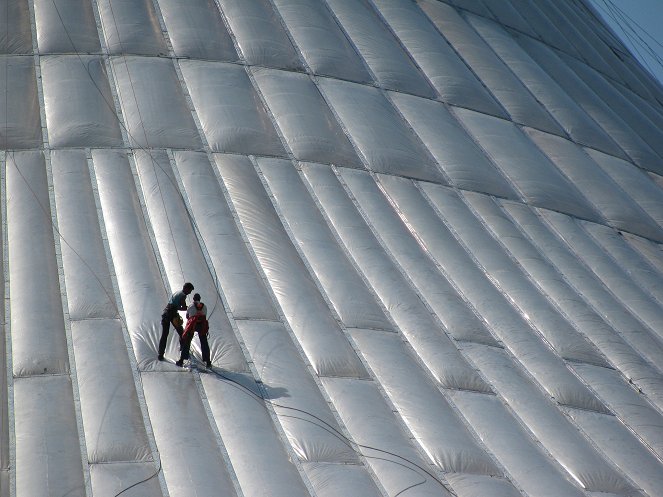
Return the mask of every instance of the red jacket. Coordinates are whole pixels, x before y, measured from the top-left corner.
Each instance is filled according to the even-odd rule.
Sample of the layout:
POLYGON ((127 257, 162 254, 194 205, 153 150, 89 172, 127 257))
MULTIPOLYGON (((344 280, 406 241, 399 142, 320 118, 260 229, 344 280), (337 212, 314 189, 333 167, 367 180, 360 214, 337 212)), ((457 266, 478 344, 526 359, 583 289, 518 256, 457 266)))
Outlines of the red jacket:
POLYGON ((187 340, 192 339, 197 327, 197 324, 203 324, 198 334, 202 333, 207 335, 209 331, 209 324, 207 320, 205 315, 199 314, 190 317, 187 321, 186 326, 182 335, 182 340, 187 340))

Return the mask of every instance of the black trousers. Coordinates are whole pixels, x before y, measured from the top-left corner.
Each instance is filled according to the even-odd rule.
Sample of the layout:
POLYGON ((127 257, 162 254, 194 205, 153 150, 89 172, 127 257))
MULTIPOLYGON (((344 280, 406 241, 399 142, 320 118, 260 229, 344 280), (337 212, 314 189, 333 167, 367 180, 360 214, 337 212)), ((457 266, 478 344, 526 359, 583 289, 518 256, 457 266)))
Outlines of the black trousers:
MULTIPOLYGON (((162 323, 162 333, 159 344, 158 353, 159 357, 163 356, 165 352, 170 327, 172 319, 174 318, 176 314, 172 315, 165 313, 162 316, 161 325, 162 323)), ((181 337, 184 331, 182 326, 176 326, 172 325, 175 327, 177 333, 181 337)))
MULTIPOLYGON (((202 358, 205 363, 210 362, 210 350, 207 338, 207 334, 203 332, 197 331, 198 336, 200 340, 202 352, 202 358)), ((180 362, 189 359, 190 355, 190 350, 191 342, 193 338, 193 334, 191 334, 189 338, 186 340, 181 339, 180 342, 181 355, 180 356, 180 362)))

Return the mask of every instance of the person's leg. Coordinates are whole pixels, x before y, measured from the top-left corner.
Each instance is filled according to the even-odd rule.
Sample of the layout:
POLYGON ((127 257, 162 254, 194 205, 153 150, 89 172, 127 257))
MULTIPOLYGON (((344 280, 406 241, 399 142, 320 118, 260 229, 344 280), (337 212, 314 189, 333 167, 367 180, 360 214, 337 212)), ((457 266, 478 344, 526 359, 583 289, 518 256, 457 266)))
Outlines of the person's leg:
POLYGON ((180 339, 180 347, 181 351, 180 355, 180 359, 177 364, 181 366, 184 360, 188 360, 190 356, 190 347, 192 339, 192 335, 186 339, 180 339))
POLYGON ((164 353, 166 348, 170 325, 170 320, 167 315, 163 315, 161 320, 162 328, 162 333, 159 344, 158 351, 158 359, 163 360, 164 353))
POLYGON ((206 365, 210 366, 210 350, 207 338, 207 334, 203 332, 199 332, 198 335, 200 340, 202 352, 202 358, 206 365))

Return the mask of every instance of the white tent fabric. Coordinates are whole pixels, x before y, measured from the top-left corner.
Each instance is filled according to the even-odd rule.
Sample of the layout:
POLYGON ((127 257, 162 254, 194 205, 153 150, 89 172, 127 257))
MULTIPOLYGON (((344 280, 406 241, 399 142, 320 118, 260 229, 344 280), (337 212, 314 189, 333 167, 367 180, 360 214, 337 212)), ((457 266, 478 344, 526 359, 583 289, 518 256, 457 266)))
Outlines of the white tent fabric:
POLYGON ((661 497, 663 478, 663 86, 649 77, 586 0, 6 0, 0 8, 0 230, 3 277, 0 328, 0 496, 5 497, 234 497, 661 497), (163 309, 187 281, 208 307, 210 366, 200 332, 191 339, 189 359, 179 364, 182 343, 163 309))

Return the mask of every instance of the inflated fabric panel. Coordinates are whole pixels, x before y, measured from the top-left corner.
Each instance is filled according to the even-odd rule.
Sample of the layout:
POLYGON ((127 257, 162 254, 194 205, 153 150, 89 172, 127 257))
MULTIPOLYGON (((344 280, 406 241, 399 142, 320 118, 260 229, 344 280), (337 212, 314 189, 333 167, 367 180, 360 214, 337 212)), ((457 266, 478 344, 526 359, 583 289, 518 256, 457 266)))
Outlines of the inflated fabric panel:
POLYGON ((378 81, 383 87, 431 98, 435 97, 435 93, 398 41, 381 20, 376 12, 367 0, 326 0, 337 18, 378 81))
POLYGON ((190 111, 185 100, 175 69, 169 59, 138 57, 118 57, 112 59, 111 63, 118 90, 120 102, 131 145, 140 148, 148 147, 201 148, 202 144, 190 111), (162 103, 168 101, 168 106, 162 103))
POLYGON ((412 287, 410 281, 414 281, 432 307, 440 309, 439 315, 452 337, 458 340, 467 340, 494 345, 498 344, 483 325, 469 310, 413 239, 409 237, 400 222, 393 228, 393 236, 387 237, 385 229, 381 229, 381 237, 398 262, 410 273, 409 279, 404 276, 395 263, 384 250, 348 197, 332 172, 326 167, 306 165, 304 169, 305 175, 332 224, 349 252, 400 329, 435 377, 442 385, 452 387, 457 384, 456 366, 463 363, 453 346, 412 287), (411 271, 412 266, 422 268, 417 272, 411 271))
POLYGON ((40 54, 55 53, 67 53, 84 52, 91 53, 100 51, 100 43, 91 0, 35 0, 34 5, 37 40, 40 54))
POLYGON ((641 255, 628 244, 621 233, 607 227, 591 223, 585 223, 583 226, 598 244, 616 260, 619 261, 619 265, 626 271, 636 284, 654 298, 660 306, 663 302, 663 286, 660 273, 653 268, 641 255))
POLYGON ((651 496, 657 495, 663 487, 663 463, 649 452, 647 448, 614 417, 580 410, 568 410, 569 414, 581 428, 614 463, 618 467, 629 475, 637 485, 651 496))
POLYGON ((60 375, 46 375, 32 378, 15 378, 13 383, 14 403, 14 422, 16 453, 16 462, 15 482, 17 496, 44 497, 61 496, 82 497, 86 495, 82 462, 74 408, 72 385, 68 376, 60 375))
POLYGON ((68 310, 70 319, 113 318, 118 316, 118 311, 99 225, 86 154, 83 150, 51 151, 51 161, 59 230, 61 237, 61 247, 67 297, 68 310))
POLYGON ((417 487, 416 496, 451 496, 445 485, 429 477, 422 481, 420 467, 426 468, 427 463, 413 446, 413 442, 397 420, 389 405, 384 400, 374 382, 361 380, 338 378, 324 378, 323 383, 348 430, 356 443, 361 445, 360 450, 366 456, 366 463, 372 468, 381 484, 390 496, 417 482, 421 482, 417 487))
POLYGON ((601 100, 592 88, 586 85, 555 53, 547 47, 526 37, 521 37, 517 40, 530 55, 569 95, 580 106, 597 122, 622 149, 640 165, 644 167, 651 167, 657 164, 660 159, 640 136, 636 134, 616 112, 611 108, 609 103, 601 100))
POLYGON ((237 496, 221 452, 207 417, 193 377, 186 373, 168 373, 148 372, 141 375, 146 401, 157 446, 160 456, 162 471, 171 497, 181 497, 193 495, 200 497, 237 496))
POLYGON ((629 197, 621 187, 592 160, 584 150, 574 143, 562 138, 530 129, 525 129, 528 135, 555 164, 573 183, 611 225, 618 229, 622 229, 658 240, 663 242, 663 232, 653 219, 629 197))
POLYGON ((636 495, 635 488, 615 469, 602 456, 584 437, 580 436, 577 429, 542 393, 524 374, 518 371, 504 352, 494 348, 478 345, 474 345, 465 349, 476 364, 484 373, 498 392, 533 434, 568 473, 588 491, 603 492, 611 492, 624 495, 636 495))
POLYGON ((370 82, 371 78, 362 61, 342 31, 331 13, 324 3, 317 0, 273 0, 291 35, 296 43, 306 63, 315 74, 331 76, 343 79, 360 82, 370 82))
POLYGON ((106 147, 122 145, 122 137, 114 107, 105 67, 101 58, 66 55, 42 57, 40 62, 46 117, 48 127, 49 143, 51 147, 106 147))
POLYGON ((466 190, 479 191, 506 198, 519 199, 518 195, 495 166, 461 126, 443 104, 412 96, 396 93, 390 93, 390 97, 397 107, 407 120, 449 178, 453 186, 466 190))
POLYGON ((463 109, 455 109, 456 114, 469 131, 515 186, 528 203, 571 214, 586 219, 599 220, 600 216, 567 179, 559 171, 554 165, 513 123, 463 109))
POLYGON ((158 467, 153 463, 121 463, 91 465, 90 470, 91 487, 94 495, 115 495, 122 491, 121 497, 143 497, 147 495, 154 497, 163 496, 157 473, 158 467))
MULTIPOLYGON (((379 333, 369 330, 351 330, 352 335, 376 376, 416 439, 424 449, 435 465, 445 472, 502 475, 501 471, 481 447, 479 447, 447 401, 405 347, 401 339, 391 334, 379 333)), ((490 391, 486 385, 479 390, 490 391)), ((460 386, 468 381, 458 381, 460 386)))
MULTIPOLYGON (((612 337, 604 325, 589 313, 590 322, 583 325, 583 331, 591 335, 596 344, 602 343, 601 348, 610 359, 632 378, 640 379, 650 377, 651 368, 646 364, 646 360, 663 369, 663 344, 651 331, 632 314, 617 299, 562 241, 555 236, 529 208, 517 204, 503 203, 505 209, 541 253, 553 264, 568 283, 579 295, 622 339, 612 337), (624 340, 639 353, 640 357, 624 344, 624 340)), ((558 303, 568 299, 569 290, 564 286, 553 292, 549 284, 547 290, 550 296, 554 295, 558 303)), ((581 306, 580 312, 584 313, 581 306)))
POLYGON ((11 302, 12 358, 14 376, 67 373, 69 368, 62 304, 59 284, 44 157, 40 151, 14 152, 7 155, 6 170, 8 255, 11 302), (40 309, 25 320, 25 308, 23 302, 29 302, 32 309, 40 309))
POLYGON ((426 16, 414 2, 403 2, 396 0, 374 0, 374 3, 404 45, 429 79, 443 101, 453 104, 504 117, 503 111, 459 57, 426 16))
POLYGON ((521 497, 522 495, 508 479, 491 476, 470 474, 446 474, 445 476, 450 485, 458 496, 467 497, 483 497, 487 496, 494 497, 521 497))
POLYGON ((195 219, 204 219, 205 221, 196 225, 204 241, 215 271, 214 275, 223 290, 234 318, 276 319, 271 300, 263 281, 259 276, 245 243, 242 239, 213 169, 206 154, 198 152, 188 152, 181 151, 173 153, 178 171, 185 189, 195 219))
POLYGON ((175 56, 214 60, 236 61, 238 57, 217 6, 214 0, 189 0, 185 3, 174 0, 158 0, 175 56))
POLYGON ((304 463, 302 466, 314 490, 317 497, 336 497, 342 495, 360 495, 363 497, 376 497, 384 495, 378 489, 373 481, 363 466, 359 465, 345 464, 341 465, 328 463, 304 463))
POLYGON ((628 241, 630 245, 638 251, 651 265, 657 269, 659 273, 663 272, 663 251, 661 245, 649 240, 643 239, 643 238, 626 233, 622 233, 623 238, 628 241))
POLYGON ((412 177, 429 181, 444 182, 444 178, 432 158, 387 99, 377 89, 351 83, 322 78, 318 81, 324 94, 329 100, 332 107, 338 114, 342 122, 367 162, 369 168, 375 171, 412 177))
POLYGON ((636 387, 626 382, 624 377, 617 372, 588 365, 575 365, 574 368, 579 374, 611 407, 618 418, 644 441, 647 445, 659 458, 663 458, 663 416, 660 410, 655 408, 636 387))
POLYGON ((107 49, 110 54, 167 55, 168 51, 165 42, 153 3, 149 0, 98 0, 97 3, 107 49))
MULTIPOLYGON (((424 188, 429 197, 474 258, 482 267, 489 278, 516 308, 529 324, 543 336, 545 341, 563 358, 571 360, 606 365, 605 361, 599 353, 546 298, 528 276, 509 256, 493 237, 489 235, 479 221, 455 193, 447 189, 430 187, 427 184, 424 188)), ((384 178, 383 182, 387 187, 388 192, 398 192, 398 182, 384 178)), ((488 200, 484 195, 467 193, 470 198, 476 197, 488 200)), ((503 235, 498 231, 493 235, 499 240, 503 235)))
MULTIPOLYGON (((450 0, 445 2, 461 9, 466 10, 485 17, 492 18, 491 12, 485 5, 482 0, 450 0)), ((424 0, 427 1, 435 1, 433 0, 424 0)))
POLYGON ((347 138, 315 85, 307 75, 268 69, 255 68, 253 73, 261 92, 272 112, 290 148, 297 159, 357 167, 363 167, 347 138))
POLYGON ((352 448, 340 435, 340 428, 319 389, 306 367, 301 356, 292 342, 286 329, 281 323, 262 321, 239 321, 238 326, 253 361, 259 373, 264 389, 274 405, 275 411, 298 458, 304 461, 347 463, 357 463, 357 456, 352 448))
POLYGON ((37 90, 34 61, 33 57, 22 57, 0 56, 0 90, 5 98, 0 99, 0 115, 2 115, 2 126, 0 130, 0 143, 3 149, 16 149, 37 148, 42 145, 42 137, 39 100, 37 90))
POLYGON ((514 121, 553 133, 560 134, 563 132, 540 103, 532 96, 523 84, 495 54, 490 48, 463 18, 451 7, 445 3, 426 0, 419 3, 442 33, 474 72, 478 76, 506 110, 514 121))
MULTIPOLYGON (((161 333, 160 316, 171 292, 165 288, 155 257, 153 246, 150 240, 135 186, 134 180, 125 151, 93 150, 92 155, 106 231, 114 234, 109 239, 110 250, 113 260, 115 273, 129 332, 139 369, 153 368, 156 364, 157 348, 161 333)), ((167 355, 174 357, 179 355, 179 348, 176 342, 176 333, 171 330, 167 355)))
POLYGON ((337 243, 302 182, 295 168, 286 161, 258 160, 263 174, 282 214, 294 236, 344 325, 355 328, 369 328, 393 331, 393 327, 358 274, 337 243))
MULTIPOLYGON (((256 173, 248 159, 234 156, 216 155, 217 164, 238 215, 255 253, 289 324, 317 373, 323 375, 363 377, 367 374, 339 326, 283 227, 256 173)), ((270 161, 279 159, 273 159, 262 162, 268 167, 270 161)))
POLYGON ((621 154, 620 149, 613 141, 564 91, 518 44, 507 32, 498 25, 470 15, 469 20, 491 47, 545 107, 574 141, 615 154, 621 154))
POLYGON ((0 11, 0 54, 32 54, 32 40, 31 25, 28 0, 18 0, 20 1, 7 2, 0 11))
MULTIPOLYGON (((522 7, 519 1, 507 0, 481 0, 487 7, 498 23, 524 33, 535 38, 538 36, 536 32, 523 16, 522 7), (516 6, 513 5, 515 2, 516 6)), ((474 18, 477 16, 468 16, 468 18, 474 18)))
MULTIPOLYGON (((408 223, 410 230, 417 234, 417 239, 445 272, 448 278, 500 340, 504 343, 552 396, 563 403, 597 409, 603 408, 568 370, 562 360, 539 338, 535 335, 527 322, 511 305, 504 294, 499 291, 489 280, 486 274, 477 267, 464 247, 460 245, 421 195, 417 193, 416 187, 403 183, 404 190, 395 201, 403 217, 408 223)), ((361 182, 357 179, 343 175, 355 195, 367 206, 369 199, 368 193, 360 191, 361 182)), ((380 217, 374 214, 370 222, 377 223, 380 217)))
POLYGON ((249 64, 293 70, 302 70, 303 66, 286 32, 282 21, 269 0, 218 0, 244 58, 249 64))
MULTIPOLYGON (((9 478, 10 458, 9 421, 9 404, 7 374, 9 368, 5 367, 0 370, 0 492, 8 491, 9 478)), ((5 361, 7 350, 7 343, 5 323, 5 313, 3 308, 0 314, 3 323, 0 327, 0 357, 5 361)), ((0 291, 0 295, 4 298, 5 292, 3 287, 0 291)), ((10 495, 7 493, 2 493, 2 495, 10 495)))
MULTIPOLYGON (((176 291, 182 288, 185 282, 194 282, 196 293, 200 294, 203 302, 207 304, 207 315, 210 331, 208 338, 212 362, 227 370, 245 370, 246 366, 240 347, 232 330, 217 290, 215 280, 207 265, 172 170, 168 157, 165 152, 151 152, 137 151, 134 156, 146 205, 163 265, 172 290, 176 291)), ((197 344, 198 340, 194 340, 192 344, 197 352, 197 344)))
POLYGON ((244 68, 240 65, 198 61, 183 61, 179 63, 202 127, 203 131, 211 149, 217 152, 232 152, 248 154, 271 155, 283 156, 285 153, 275 130, 259 97, 253 88, 244 68))
POLYGON ((663 226, 663 190, 655 184, 652 180, 645 172, 626 161, 589 149, 587 150, 590 156, 611 176, 613 180, 631 196, 639 206, 643 208, 660 226, 663 226))
POLYGON ((497 397, 465 392, 457 391, 449 393, 456 405, 483 442, 510 474, 516 484, 528 494, 543 497, 581 497, 585 495, 567 473, 549 455, 545 453, 532 437, 531 433, 505 408, 497 397))
POLYGON ((132 375, 131 368, 120 322, 116 320, 97 320, 72 321, 71 332, 75 355, 82 416, 89 463, 105 463, 115 461, 148 461, 152 458, 132 375))
POLYGON ((636 285, 626 271, 598 246, 581 227, 579 223, 568 217, 547 212, 543 215, 577 255, 620 301, 636 316, 660 337, 663 338, 663 331, 659 328, 663 318, 663 310, 654 299, 636 285))
POLYGON ((268 412, 262 404, 263 391, 267 393, 267 402, 281 403, 281 395, 286 392, 262 383, 262 392, 251 376, 230 373, 223 371, 214 375, 206 374, 201 377, 211 410, 243 493, 244 497, 308 497, 309 494, 278 435, 268 412))

